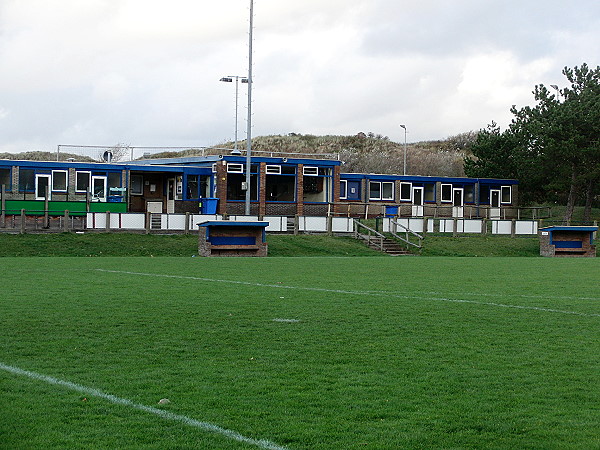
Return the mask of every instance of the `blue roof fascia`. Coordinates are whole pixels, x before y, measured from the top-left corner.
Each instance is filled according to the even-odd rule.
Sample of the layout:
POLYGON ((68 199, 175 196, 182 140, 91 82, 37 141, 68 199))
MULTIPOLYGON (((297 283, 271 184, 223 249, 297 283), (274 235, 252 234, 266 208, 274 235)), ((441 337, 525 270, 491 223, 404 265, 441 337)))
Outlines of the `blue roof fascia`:
POLYGON ((483 185, 487 184, 494 185, 502 184, 505 185, 517 185, 519 184, 518 180, 514 179, 497 179, 485 178, 481 178, 477 180, 483 185))
POLYGON ((123 170, 123 166, 119 164, 113 164, 97 162, 52 161, 41 161, 19 160, 0 160, 0 167, 9 167, 16 166, 28 168, 59 169, 67 169, 69 168, 95 170, 109 170, 119 171, 123 170))
POLYGON ((594 232, 598 231, 598 227, 594 226, 550 226, 548 227, 541 228, 538 230, 543 231, 581 231, 594 232))
MULTIPOLYGON (((298 158, 274 157, 252 156, 252 163, 257 163, 264 162, 268 164, 286 165, 297 165, 299 164, 322 167, 332 167, 341 165, 341 161, 335 160, 310 159, 298 158)), ((245 163, 246 159, 245 156, 224 155, 221 159, 228 161, 226 162, 241 163, 245 163)))
POLYGON ((71 168, 82 170, 97 171, 119 171, 126 170, 142 172, 156 172, 179 173, 195 173, 208 174, 212 172, 210 167, 200 167, 143 165, 128 163, 117 163, 115 164, 87 162, 39 161, 17 160, 0 160, 0 167, 5 167, 9 168, 15 166, 26 168, 53 170, 65 170, 71 168))
POLYGON ((504 179, 487 179, 479 178, 457 177, 444 177, 430 176, 408 175, 382 174, 348 173, 341 173, 339 177, 343 180, 359 180, 363 179, 376 180, 396 180, 408 182, 427 182, 432 183, 439 182, 443 183, 468 184, 474 184, 478 182, 482 184, 499 185, 499 184, 510 185, 518 184, 518 180, 504 179))

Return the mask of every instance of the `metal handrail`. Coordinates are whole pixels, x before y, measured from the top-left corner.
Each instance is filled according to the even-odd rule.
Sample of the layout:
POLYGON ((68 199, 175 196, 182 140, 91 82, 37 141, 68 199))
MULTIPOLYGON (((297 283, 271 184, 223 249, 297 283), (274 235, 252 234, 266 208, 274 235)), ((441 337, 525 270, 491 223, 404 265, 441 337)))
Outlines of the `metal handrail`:
POLYGON ((406 239, 400 236, 394 231, 390 230, 390 234, 391 234, 395 237, 408 245, 421 249, 422 245, 423 236, 420 235, 412 230, 397 222, 393 219, 391 219, 391 223, 397 227, 399 226, 405 230, 406 234, 406 239), (420 243, 417 244, 410 242, 409 237, 409 233, 418 238, 420 243))
POLYGON ((383 251, 383 243, 386 237, 381 233, 369 227, 354 219, 353 221, 355 225, 354 230, 354 237, 357 239, 365 239, 369 244, 372 242, 376 243, 381 251, 383 251), (366 229, 368 233, 366 238, 357 231, 359 227, 366 229), (371 234, 375 235, 373 238, 371 234))

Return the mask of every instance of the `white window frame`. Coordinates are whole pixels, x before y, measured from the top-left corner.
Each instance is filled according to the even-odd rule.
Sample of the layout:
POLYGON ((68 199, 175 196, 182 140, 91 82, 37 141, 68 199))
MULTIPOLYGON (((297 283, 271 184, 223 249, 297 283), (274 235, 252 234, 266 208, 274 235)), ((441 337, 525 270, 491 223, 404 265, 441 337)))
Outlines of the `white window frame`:
POLYGON ((379 181, 375 181, 369 180, 368 190, 369 200, 381 200, 381 182, 379 181), (378 185, 379 187, 379 195, 376 197, 372 197, 371 194, 372 189, 371 188, 372 185, 378 185))
POLYGON ((75 185, 76 193, 81 193, 90 192, 91 182, 91 171, 76 171, 75 178, 75 185), (85 174, 88 176, 88 188, 85 190, 79 190, 77 189, 79 176, 85 174))
POLYGON ((412 202, 413 195, 412 197, 413 188, 412 183, 408 182, 401 182, 400 185, 400 190, 399 194, 400 198, 400 201, 408 201, 412 202), (404 185, 408 185, 409 187, 409 197, 407 198, 402 197, 402 190, 403 192, 402 186, 404 185))
POLYGON ((441 202, 444 203, 453 203, 453 184, 443 183, 440 187, 440 194, 441 202), (444 186, 449 186, 450 192, 450 197, 448 198, 444 198, 444 186))
POLYGON ((315 166, 304 166, 303 169, 303 175, 306 176, 319 176, 319 168, 315 166))
POLYGON ((108 180, 107 176, 106 176, 95 175, 91 177, 90 190, 92 195, 92 199, 93 201, 97 201, 106 202, 108 193, 107 194, 108 184, 108 180), (104 195, 101 197, 94 197, 94 181, 97 181, 95 180, 102 181, 103 183, 103 191, 104 195))
POLYGON ((39 179, 43 178, 47 179, 47 184, 49 188, 48 196, 48 200, 51 200, 52 196, 52 192, 51 188, 52 184, 52 176, 49 174, 35 174, 35 200, 44 200, 46 199, 45 194, 45 192, 40 193, 38 187, 39 189, 39 179))
POLYGON ((348 191, 347 180, 340 180, 340 200, 347 199, 348 197, 348 191), (345 194, 343 197, 341 194, 342 190, 341 187, 342 183, 345 187, 345 189, 344 190, 345 194))
POLYGON ((265 169, 265 173, 268 174, 274 174, 278 175, 281 174, 281 166, 279 165, 266 165, 265 169))
POLYGON ((244 166, 243 164, 233 163, 228 163, 227 166, 227 173, 244 173, 244 166))
POLYGON ((395 188, 395 183, 393 182, 384 181, 382 182, 381 183, 381 200, 388 200, 392 201, 394 200, 395 188), (391 185, 391 195, 388 197, 384 197, 384 185, 391 185))
POLYGON ((506 186, 501 186, 500 191, 500 200, 501 204, 512 204, 512 190, 510 185, 504 185, 506 186), (504 198, 504 193, 505 189, 507 189, 509 194, 509 201, 507 202, 503 200, 504 198))
POLYGON ((394 201, 394 190, 395 186, 393 181, 377 181, 369 180, 369 200, 387 200, 394 201), (371 184, 379 184, 379 197, 371 197, 371 184), (384 197, 384 185, 391 185, 391 196, 384 197))
POLYGON ((52 173, 52 181, 51 190, 54 192, 67 192, 68 188, 68 171, 66 170, 53 170, 52 173), (57 189, 55 186, 55 178, 56 174, 64 174, 65 180, 65 188, 63 189, 57 189))

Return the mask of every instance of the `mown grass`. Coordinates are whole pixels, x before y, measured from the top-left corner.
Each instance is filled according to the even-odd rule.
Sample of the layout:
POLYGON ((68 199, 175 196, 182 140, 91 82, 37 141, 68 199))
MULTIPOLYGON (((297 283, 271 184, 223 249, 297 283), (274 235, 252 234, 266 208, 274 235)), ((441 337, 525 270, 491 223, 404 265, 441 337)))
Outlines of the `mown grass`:
MULTIPOLYGON (((0 362, 95 388, 114 395, 228 428, 254 438, 264 438, 294 449, 377 448, 599 448, 600 389, 596 376, 600 368, 598 259, 503 258, 217 258, 106 258, 2 258, 0 264, 4 280, 0 303, 0 362), (171 404, 158 406, 160 398, 170 398, 171 404), (276 322, 276 318, 293 319, 298 322, 276 322)), ((0 370, 0 433, 4 448, 252 448, 218 435, 173 422, 95 397, 0 370)))
MULTIPOLYGON (((0 257, 23 256, 37 256, 50 257, 55 256, 100 257, 117 256, 121 257, 138 256, 144 257, 173 256, 184 256, 189 257, 197 254, 198 239, 197 235, 161 235, 118 233, 88 233, 84 234, 66 233, 57 234, 0 234, 0 257)), ((421 254, 425 256, 539 256, 539 242, 537 236, 511 238, 506 236, 490 235, 461 235, 457 238, 447 235, 427 234, 423 243, 424 247, 421 254)), ((383 256, 380 252, 367 248, 365 244, 350 237, 334 237, 323 235, 269 235, 267 239, 269 246, 269 256, 275 257, 284 256, 290 257, 321 256, 383 256)))

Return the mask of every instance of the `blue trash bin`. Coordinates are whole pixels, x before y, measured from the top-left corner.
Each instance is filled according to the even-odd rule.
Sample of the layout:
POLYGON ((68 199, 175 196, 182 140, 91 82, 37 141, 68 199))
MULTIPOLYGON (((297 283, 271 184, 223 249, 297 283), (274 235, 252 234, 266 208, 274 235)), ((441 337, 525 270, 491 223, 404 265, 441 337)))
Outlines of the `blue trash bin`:
POLYGON ((217 212, 218 198, 203 198, 202 201, 202 214, 216 214, 217 212))
POLYGON ((393 217, 398 215, 398 206, 386 206, 386 217, 393 217))

